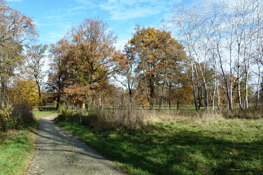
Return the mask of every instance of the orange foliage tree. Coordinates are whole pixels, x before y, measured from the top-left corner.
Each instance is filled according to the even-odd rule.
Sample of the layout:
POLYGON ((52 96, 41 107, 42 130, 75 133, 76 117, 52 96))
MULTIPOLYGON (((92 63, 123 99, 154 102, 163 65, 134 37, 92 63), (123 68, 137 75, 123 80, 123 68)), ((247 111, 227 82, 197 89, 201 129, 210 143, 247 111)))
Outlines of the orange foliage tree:
POLYGON ((129 42, 133 51, 138 55, 139 59, 137 69, 136 71, 141 73, 144 76, 140 76, 143 78, 145 87, 146 95, 151 109, 153 109, 154 101, 159 100, 159 110, 162 104, 165 93, 165 88, 167 85, 175 76, 178 66, 182 60, 186 59, 186 55, 184 51, 184 47, 179 43, 172 37, 170 32, 160 30, 152 28, 140 28, 138 25, 135 29, 136 31, 133 37, 129 42))
MULTIPOLYGON (((67 40, 68 44, 63 50, 63 66, 67 70, 63 72, 67 74, 66 82, 67 86, 62 90, 71 98, 75 98, 75 101, 82 101, 85 108, 88 104, 92 104, 97 96, 97 92, 105 90, 109 87, 109 73, 110 75, 109 65, 111 58, 115 52, 114 44, 116 41, 117 36, 114 36, 113 31, 108 30, 109 26, 100 19, 98 18, 90 18, 84 20, 81 24, 72 28, 65 39, 67 40)), ((56 54, 57 51, 53 50, 52 52, 56 54)))

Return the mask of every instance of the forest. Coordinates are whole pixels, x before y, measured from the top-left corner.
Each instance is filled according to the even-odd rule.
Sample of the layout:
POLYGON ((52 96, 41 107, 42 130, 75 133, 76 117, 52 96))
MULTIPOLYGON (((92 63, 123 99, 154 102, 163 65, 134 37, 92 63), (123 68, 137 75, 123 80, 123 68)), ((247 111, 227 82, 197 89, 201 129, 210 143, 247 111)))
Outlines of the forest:
MULTIPOLYGON (((160 21, 160 28, 136 25, 131 37, 122 49, 116 49, 117 36, 107 23, 98 17, 90 18, 83 18, 83 22, 74 26, 58 41, 49 45, 38 43, 39 34, 36 26, 32 19, 16 9, 12 9, 4 0, 0 0, 0 132, 6 132, 14 129, 18 130, 27 127, 36 121, 33 111, 45 111, 51 109, 58 110, 59 115, 55 122, 62 127, 66 127, 74 133, 77 127, 88 127, 97 139, 105 139, 109 142, 117 142, 110 137, 104 138, 104 134, 115 134, 122 139, 132 133, 143 140, 138 147, 143 144, 150 149, 152 143, 172 145, 177 141, 164 134, 169 133, 179 139, 183 134, 185 140, 178 144, 198 144, 191 138, 192 134, 204 144, 202 148, 192 147, 192 152, 198 152, 210 160, 198 159, 184 149, 177 146, 181 154, 174 153, 175 161, 170 162, 167 150, 158 146, 154 149, 165 152, 167 161, 159 164, 157 158, 137 162, 132 155, 120 155, 117 151, 108 156, 120 163, 123 171, 133 174, 164 174, 193 172, 218 174, 228 172, 258 173, 262 172, 262 162, 255 157, 262 155, 262 152, 255 147, 263 141, 260 134, 262 119, 263 86, 262 81, 263 47, 263 0, 240 0, 231 2, 221 1, 203 1, 185 7, 177 6, 171 7, 171 12, 160 21), (233 156, 226 152, 228 161, 236 156, 236 162, 223 162, 224 156, 205 155, 205 150, 216 151, 207 142, 215 145, 222 144, 232 150, 233 156), (249 135, 242 137, 235 133, 251 131, 251 141, 246 140, 249 135), (241 152, 247 149, 247 142, 256 145, 250 146, 251 156, 241 152), (188 155, 195 165, 182 163, 188 155), (151 169, 153 163, 156 167, 164 165, 164 169, 151 169), (128 165, 127 158, 134 159, 132 166, 128 165), (208 134, 198 134, 201 127, 201 132, 207 129, 208 134), (223 140, 212 140, 221 134, 223 140), (154 131, 162 136, 153 138, 154 131), (189 133, 183 129, 189 127, 189 133), (244 164, 246 159, 251 164, 244 164), (242 125, 244 130, 237 129, 242 125), (242 143, 238 143, 238 139, 242 139, 242 143), (74 123, 70 128, 68 123, 74 123), (229 128, 224 129, 223 125, 229 128)), ((105 154, 109 151, 102 149, 97 142, 91 139, 86 141, 105 154)), ((86 139, 87 136, 81 135, 80 138, 86 139)))

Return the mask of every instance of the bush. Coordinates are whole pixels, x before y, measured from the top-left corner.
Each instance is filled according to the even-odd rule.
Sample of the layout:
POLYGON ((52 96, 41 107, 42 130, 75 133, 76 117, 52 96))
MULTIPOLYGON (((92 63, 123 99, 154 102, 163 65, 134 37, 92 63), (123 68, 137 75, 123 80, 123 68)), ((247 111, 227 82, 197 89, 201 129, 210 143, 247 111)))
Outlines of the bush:
POLYGON ((68 121, 73 115, 73 111, 70 110, 65 107, 65 105, 60 105, 59 108, 58 112, 59 112, 58 120, 59 119, 61 121, 68 121))
POLYGON ((229 118, 232 119, 236 118, 241 119, 261 119, 263 117, 262 113, 263 115, 263 110, 261 109, 255 110, 255 109, 251 107, 252 108, 250 108, 246 110, 242 110, 238 109, 230 111, 223 111, 223 114, 225 118, 229 118))
POLYGON ((32 113, 33 107, 27 100, 19 99, 15 102, 15 104, 9 106, 1 110, 0 111, 0 131, 5 131, 13 129, 21 129, 29 126, 36 123, 36 121, 32 113))
POLYGON ((13 110, 14 109, 10 106, 7 106, 9 107, 2 109, 4 110, 0 110, 0 131, 5 131, 10 127, 12 128, 13 119, 10 118, 11 114, 13 110))

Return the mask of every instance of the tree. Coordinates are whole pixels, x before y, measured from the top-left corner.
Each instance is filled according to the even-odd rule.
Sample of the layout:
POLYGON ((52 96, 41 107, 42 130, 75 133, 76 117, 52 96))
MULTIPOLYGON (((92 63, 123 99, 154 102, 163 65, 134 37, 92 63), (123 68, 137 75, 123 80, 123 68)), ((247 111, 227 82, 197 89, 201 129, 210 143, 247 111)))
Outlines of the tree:
MULTIPOLYGON (((249 87, 250 82, 249 77, 253 63, 251 58, 254 58, 254 62, 258 68, 259 72, 255 75, 259 77, 261 76, 259 63, 261 53, 260 48, 260 44, 262 41, 262 29, 263 16, 262 9, 263 5, 262 1, 254 0, 235 0, 230 2, 224 1, 215 1, 205 0, 192 5, 187 8, 174 8, 171 20, 177 30, 178 35, 182 37, 191 65, 191 80, 194 97, 195 95, 195 81, 197 84, 198 90, 198 94, 202 93, 203 85, 205 89, 206 98, 206 102, 208 98, 208 90, 207 81, 204 77, 206 70, 206 61, 209 57, 213 59, 213 65, 217 61, 220 65, 221 72, 223 75, 228 98, 229 108, 231 111, 232 107, 232 100, 233 94, 232 90, 233 80, 231 75, 230 79, 230 83, 227 79, 227 74, 235 75, 237 78, 237 89, 239 107, 242 108, 243 101, 245 110, 248 108, 249 87), (244 89, 241 88, 241 68, 244 68, 246 77, 244 89), (194 74, 201 74, 202 80, 200 79, 196 82, 194 79, 194 74), (241 91, 245 90, 244 97, 244 101, 241 92, 241 91), (236 72, 233 71, 236 65, 237 69, 236 72), (198 63, 197 65, 194 65, 194 61, 198 63), (204 62, 202 67, 199 65, 204 62), (198 68, 200 72, 196 72, 198 68)), ((260 77, 258 80, 258 90, 259 86, 260 77)), ((216 85, 216 80, 214 80, 214 84, 216 85)), ((195 104, 197 104, 195 96, 195 104)), ((216 75, 213 77, 216 79, 216 75)), ((259 93, 257 99, 259 99, 259 93)))
POLYGON ((10 82, 11 77, 12 77, 15 75, 15 71, 19 69, 16 69, 23 64, 23 60, 24 58, 22 55, 22 45, 15 44, 11 42, 11 40, 5 42, 5 47, 1 48, 3 49, 0 48, 0 63, 1 61, 0 68, 1 88, 1 109, 9 105, 8 90, 8 86, 10 82))
POLYGON ((135 97, 136 97, 137 91, 135 88, 135 87, 138 82, 138 77, 137 79, 138 73, 135 72, 136 66, 137 56, 136 58, 135 53, 129 45, 125 45, 123 52, 122 54, 120 51, 119 51, 115 53, 113 58, 111 62, 115 65, 112 68, 116 74, 121 76, 126 79, 123 81, 124 80, 119 81, 117 76, 114 76, 115 79, 125 87, 127 88, 129 96, 129 109, 130 111, 132 107, 132 103, 135 97))
POLYGON ((108 30, 109 26, 98 18, 93 19, 89 18, 90 19, 85 19, 83 23, 79 25, 72 28, 69 33, 67 40, 69 40, 69 48, 67 52, 67 67, 69 74, 69 86, 65 90, 69 95, 73 95, 81 97, 86 105, 93 100, 94 95, 97 90, 106 89, 108 85, 109 73, 110 75, 109 68, 110 60, 113 55, 115 51, 114 43, 116 42, 116 36, 113 35, 113 31, 108 30))
POLYGON ((44 59, 45 55, 44 55, 46 50, 47 50, 48 45, 44 45, 40 44, 42 45, 34 45, 30 47, 29 45, 27 48, 27 52, 26 54, 27 58, 27 62, 28 66, 27 67, 29 75, 33 76, 38 88, 39 100, 39 110, 42 110, 41 105, 41 87, 43 84, 43 80, 45 75, 45 71, 43 71, 44 59))
POLYGON ((67 65, 68 63, 66 58, 68 53, 69 48, 69 44, 66 39, 61 39, 56 44, 52 44, 51 43, 49 52, 51 53, 50 56, 52 60, 51 59, 50 68, 51 68, 49 72, 48 77, 47 88, 49 93, 52 93, 53 101, 56 100, 57 102, 56 109, 60 108, 59 107, 59 104, 61 104, 61 100, 64 93, 65 93, 64 90, 67 86, 68 82, 67 81, 69 76, 68 73, 67 65))
POLYGON ((175 74, 175 71, 178 67, 179 62, 185 59, 184 47, 179 43, 172 37, 170 32, 160 30, 152 28, 141 28, 138 25, 135 29, 136 31, 133 37, 129 42, 131 46, 132 51, 136 53, 139 58, 137 65, 136 71, 143 74, 144 83, 147 97, 151 109, 153 109, 154 99, 157 99, 159 96, 159 110, 161 107, 163 99, 165 86, 167 86, 167 82, 173 77, 170 76, 175 74), (157 85, 160 90, 158 94, 156 92, 157 85))
POLYGON ((11 104, 15 104, 17 99, 21 98, 25 100, 34 106, 38 104, 39 102, 39 98, 37 85, 35 81, 31 79, 19 78, 18 78, 14 80, 13 85, 13 86, 9 91, 10 100, 11 104))
POLYGON ((35 39, 35 36, 38 36, 35 25, 33 23, 32 19, 29 17, 23 14, 19 11, 13 9, 9 7, 5 0, 0 0, 0 47, 5 47, 5 42, 11 40, 15 41, 16 44, 21 44, 27 40, 31 39, 29 40, 35 39))
POLYGON ((211 32, 218 17, 217 15, 214 15, 212 10, 206 8, 206 6, 198 5, 200 6, 191 5, 187 8, 173 8, 172 11, 173 15, 171 19, 175 27, 179 30, 179 34, 183 39, 183 44, 185 45, 190 63, 191 63, 191 80, 193 92, 196 108, 198 111, 197 103, 197 99, 195 96, 196 92, 194 76, 194 71, 196 74, 198 70, 199 71, 201 78, 197 79, 198 90, 198 94, 203 94, 203 86, 205 89, 205 96, 206 108, 208 111, 208 92, 207 81, 205 78, 207 64, 207 60, 209 55, 210 48, 212 36, 212 32, 211 32))
POLYGON ((179 109, 180 104, 191 104, 193 98, 191 90, 191 85, 189 81, 187 80, 187 76, 182 73, 177 78, 170 81, 169 82, 167 88, 167 93, 166 98, 168 102, 169 106, 169 109, 171 109, 171 106, 172 102, 177 105, 177 109, 179 109))
POLYGON ((38 36, 35 25, 33 24, 32 19, 26 16, 20 12, 9 7, 7 3, 3 0, 0 0, 0 60, 1 64, 0 67, 1 73, 0 71, 1 81, 1 108, 3 108, 9 104, 8 95, 8 86, 10 78, 14 76, 18 69, 17 68, 22 65, 24 58, 22 55, 23 47, 26 41, 34 40, 36 36, 38 36))

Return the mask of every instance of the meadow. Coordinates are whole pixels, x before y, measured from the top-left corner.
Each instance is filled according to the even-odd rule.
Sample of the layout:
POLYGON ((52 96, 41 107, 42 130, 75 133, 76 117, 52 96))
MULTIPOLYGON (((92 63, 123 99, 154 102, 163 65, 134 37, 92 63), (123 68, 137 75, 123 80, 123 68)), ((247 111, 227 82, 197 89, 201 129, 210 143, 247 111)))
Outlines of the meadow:
POLYGON ((123 171, 129 174, 216 174, 262 174, 263 170, 263 165, 262 160, 263 150, 261 147, 263 143, 263 120, 259 116, 261 112, 244 114, 237 111, 223 113, 222 111, 212 112, 206 111, 197 113, 191 110, 185 111, 169 111, 165 110, 160 112, 144 110, 133 110, 129 118, 126 110, 112 110, 107 109, 102 112, 94 110, 84 114, 77 112, 68 111, 64 109, 61 113, 61 115, 54 121, 61 127, 67 130, 100 152, 109 159, 117 163, 123 171), (246 119, 247 115, 253 118, 246 119))

